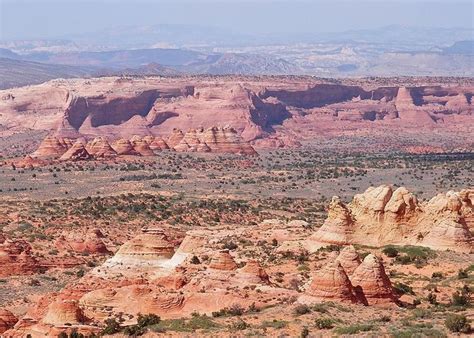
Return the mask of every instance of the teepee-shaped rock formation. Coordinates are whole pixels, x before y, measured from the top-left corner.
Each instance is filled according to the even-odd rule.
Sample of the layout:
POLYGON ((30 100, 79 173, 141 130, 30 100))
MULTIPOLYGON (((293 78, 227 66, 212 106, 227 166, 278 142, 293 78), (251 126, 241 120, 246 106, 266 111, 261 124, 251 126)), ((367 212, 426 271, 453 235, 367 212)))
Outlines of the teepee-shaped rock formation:
POLYGON ((85 236, 79 233, 71 233, 65 236, 60 236, 56 242, 56 246, 60 249, 64 249, 69 250, 75 252, 91 254, 105 254, 110 253, 102 240, 103 236, 99 229, 92 229, 87 232, 85 236))
POLYGON ((310 285, 307 291, 310 295, 318 298, 334 300, 356 302, 357 300, 350 280, 339 261, 335 261, 327 265, 314 274, 310 285))
POLYGON ((348 276, 351 276, 356 269, 361 263, 360 257, 354 247, 355 246, 349 245, 344 248, 340 253, 337 258, 337 261, 339 261, 341 265, 344 269, 348 276))
POLYGON ((155 152, 157 152, 170 149, 170 148, 163 138, 159 137, 155 137, 153 141, 149 144, 150 149, 151 149, 155 152))
POLYGON ((68 144, 63 140, 49 134, 41 143, 36 151, 31 154, 32 157, 43 159, 54 158, 60 157, 62 155, 68 150, 68 144))
POLYGON ((235 129, 227 127, 221 128, 213 127, 206 130, 202 133, 201 142, 206 144, 210 148, 212 152, 223 153, 229 153, 249 155, 256 155, 257 153, 253 147, 248 143, 243 141, 235 129))
POLYGON ((439 220, 432 227, 428 233, 423 239, 420 244, 426 246, 443 250, 454 250, 472 253, 474 251, 472 235, 463 217, 453 217, 439 220))
POLYGON ((238 278, 244 281, 248 284, 258 284, 260 283, 269 284, 269 276, 261 266, 256 260, 249 260, 246 265, 238 270, 238 278))
POLYGON ((111 145, 112 147, 118 155, 140 155, 134 148, 130 141, 122 138, 117 140, 111 145))
POLYGON ((44 166, 46 163, 46 161, 42 160, 39 158, 32 157, 31 155, 27 155, 26 157, 15 163, 15 166, 18 168, 32 168, 44 166))
POLYGON ((106 138, 102 137, 98 137, 86 144, 86 149, 88 153, 92 155, 96 158, 106 158, 115 157, 117 154, 110 145, 106 138))
POLYGON ((137 269, 142 272, 151 269, 154 271, 159 271, 168 264, 175 251, 174 245, 160 228, 144 228, 140 234, 123 244, 114 256, 105 262, 103 266, 107 268, 111 268, 120 267, 121 270, 125 266, 128 268, 137 269))
POLYGON ((234 260, 230 254, 228 250, 223 250, 218 252, 213 256, 209 265, 209 268, 219 270, 233 270, 237 269, 237 265, 234 260))
POLYGON ((184 137, 184 133, 181 130, 177 129, 173 129, 173 131, 172 133, 166 142, 170 148, 175 148, 181 141, 184 137))
POLYGON ((139 138, 132 141, 131 142, 133 146, 133 149, 139 154, 143 156, 153 156, 154 154, 153 150, 152 150, 147 142, 143 139, 142 139, 139 138))
POLYGON ((353 232, 353 220, 350 211, 340 199, 340 197, 333 197, 328 210, 328 217, 322 226, 318 229, 316 233, 311 236, 308 241, 315 244, 315 250, 321 246, 333 244, 340 245, 345 245, 351 242, 350 237, 353 232))
POLYGON ((92 158, 92 157, 86 149, 83 143, 79 140, 72 145, 72 147, 67 150, 59 159, 59 160, 64 161, 75 161, 88 160, 92 158))
POLYGON ((370 305, 374 304, 391 302, 396 300, 389 277, 386 274, 382 261, 373 254, 369 254, 357 268, 351 276, 351 281, 358 296, 364 296, 364 302, 370 305))

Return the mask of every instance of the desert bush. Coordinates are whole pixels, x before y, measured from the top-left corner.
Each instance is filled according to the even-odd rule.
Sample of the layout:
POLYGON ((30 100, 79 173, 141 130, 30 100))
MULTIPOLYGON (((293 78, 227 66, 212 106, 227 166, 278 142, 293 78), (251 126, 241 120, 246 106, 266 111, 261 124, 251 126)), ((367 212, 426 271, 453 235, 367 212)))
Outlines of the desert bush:
POLYGON ((461 292, 457 291, 452 294, 452 298, 451 303, 453 306, 465 306, 469 305, 470 301, 470 298, 468 293, 463 290, 463 292, 461 292))
POLYGON ((398 256, 398 250, 396 248, 392 247, 387 247, 383 249, 382 252, 388 257, 394 258, 394 257, 398 256))
POLYGON ((403 295, 404 294, 408 294, 413 295, 415 294, 413 290, 409 285, 400 282, 396 282, 393 287, 396 292, 403 295))
POLYGON ((334 327, 334 320, 330 318, 318 318, 315 320, 315 324, 318 329, 330 329, 334 327))
POLYGON ((452 332, 456 332, 469 333, 471 329, 469 322, 466 316, 462 315, 452 314, 448 314, 448 315, 445 320, 445 326, 452 332))
POLYGON ((105 325, 106 325, 102 331, 102 334, 105 335, 110 334, 114 334, 120 331, 120 325, 115 318, 110 318, 105 320, 105 325))
POLYGON ((372 324, 355 324, 343 327, 339 327, 335 329, 335 332, 342 335, 347 334, 356 334, 362 332, 366 332, 370 331, 374 329, 374 325, 372 324))
POLYGON ((293 311, 295 315, 303 315, 311 312, 311 311, 310 307, 304 304, 300 304, 296 306, 293 311))
POLYGON ((461 268, 458 272, 457 278, 460 279, 465 279, 469 277, 469 273, 468 272, 466 268, 466 270, 462 269, 461 268))

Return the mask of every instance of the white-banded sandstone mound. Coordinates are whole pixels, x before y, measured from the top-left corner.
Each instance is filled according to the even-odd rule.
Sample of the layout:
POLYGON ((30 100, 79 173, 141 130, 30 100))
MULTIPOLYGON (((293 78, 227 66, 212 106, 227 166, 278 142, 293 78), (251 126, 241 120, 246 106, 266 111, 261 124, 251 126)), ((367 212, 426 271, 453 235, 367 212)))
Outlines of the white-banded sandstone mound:
POLYGON ((473 208, 465 190, 460 192, 450 192, 438 195, 429 201, 421 204, 417 201, 416 197, 403 187, 398 188, 394 191, 391 186, 384 185, 376 188, 370 187, 362 194, 355 195, 351 203, 346 206, 338 198, 334 198, 329 207, 328 217, 324 225, 313 234, 306 242, 306 246, 312 251, 316 250, 321 247, 333 244, 358 244, 369 245, 378 247, 391 244, 402 245, 406 244, 427 246, 434 249, 444 250, 448 249, 461 252, 473 252, 472 236, 465 217, 471 217, 473 208))

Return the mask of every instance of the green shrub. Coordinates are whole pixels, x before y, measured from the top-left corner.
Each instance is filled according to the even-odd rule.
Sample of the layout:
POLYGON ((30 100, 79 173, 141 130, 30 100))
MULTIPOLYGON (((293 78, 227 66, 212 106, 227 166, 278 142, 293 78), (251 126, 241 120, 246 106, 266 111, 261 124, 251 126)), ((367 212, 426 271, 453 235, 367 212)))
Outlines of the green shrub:
POLYGON ((297 315, 303 315, 311 312, 311 310, 308 305, 302 304, 300 304, 295 307, 293 312, 297 315))
POLYGON ((399 253, 397 249, 393 247, 387 247, 382 250, 382 251, 387 257, 391 257, 392 258, 397 257, 399 253))
POLYGON ((103 336, 104 335, 108 334, 112 334, 116 333, 120 331, 120 325, 115 318, 110 318, 105 320, 105 327, 102 331, 103 336))
POLYGON ((338 334, 358 334, 356 333, 371 331, 374 327, 374 325, 370 324, 356 324, 348 326, 335 328, 335 332, 338 334))
POLYGON ((318 318, 315 320, 315 324, 317 328, 322 329, 330 329, 334 327, 334 320, 333 320, 330 318, 318 318))
POLYGON ((393 287, 396 292, 403 295, 404 294, 408 294, 413 295, 415 294, 413 290, 409 285, 400 282, 396 282, 393 287))
POLYGON ((466 316, 462 315, 452 314, 448 314, 448 315, 445 320, 445 326, 452 332, 456 332, 469 333, 471 328, 466 316))
POLYGON ((143 328, 152 325, 154 325, 158 324, 161 320, 162 319, 158 316, 154 314, 145 314, 147 315, 138 314, 137 325, 143 328))
POLYGON ((231 324, 230 327, 231 330, 243 330, 247 329, 250 325, 241 319, 239 319, 231 324))

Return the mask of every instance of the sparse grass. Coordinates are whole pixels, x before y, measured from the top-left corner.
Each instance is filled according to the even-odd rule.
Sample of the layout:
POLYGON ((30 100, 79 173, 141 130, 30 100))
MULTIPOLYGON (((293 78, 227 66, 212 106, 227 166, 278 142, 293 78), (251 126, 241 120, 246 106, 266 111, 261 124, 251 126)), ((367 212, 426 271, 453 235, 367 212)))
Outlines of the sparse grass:
POLYGON ((188 319, 183 318, 179 319, 173 319, 163 320, 158 324, 150 326, 149 325, 149 329, 155 332, 164 332, 168 331, 183 332, 193 332, 197 330, 212 330, 217 329, 221 326, 216 323, 209 317, 205 315, 198 315, 188 319))
POLYGON ((348 326, 338 327, 334 330, 337 334, 356 334, 362 332, 366 332, 374 330, 376 328, 373 324, 369 324, 367 323, 365 324, 353 324, 348 326))

